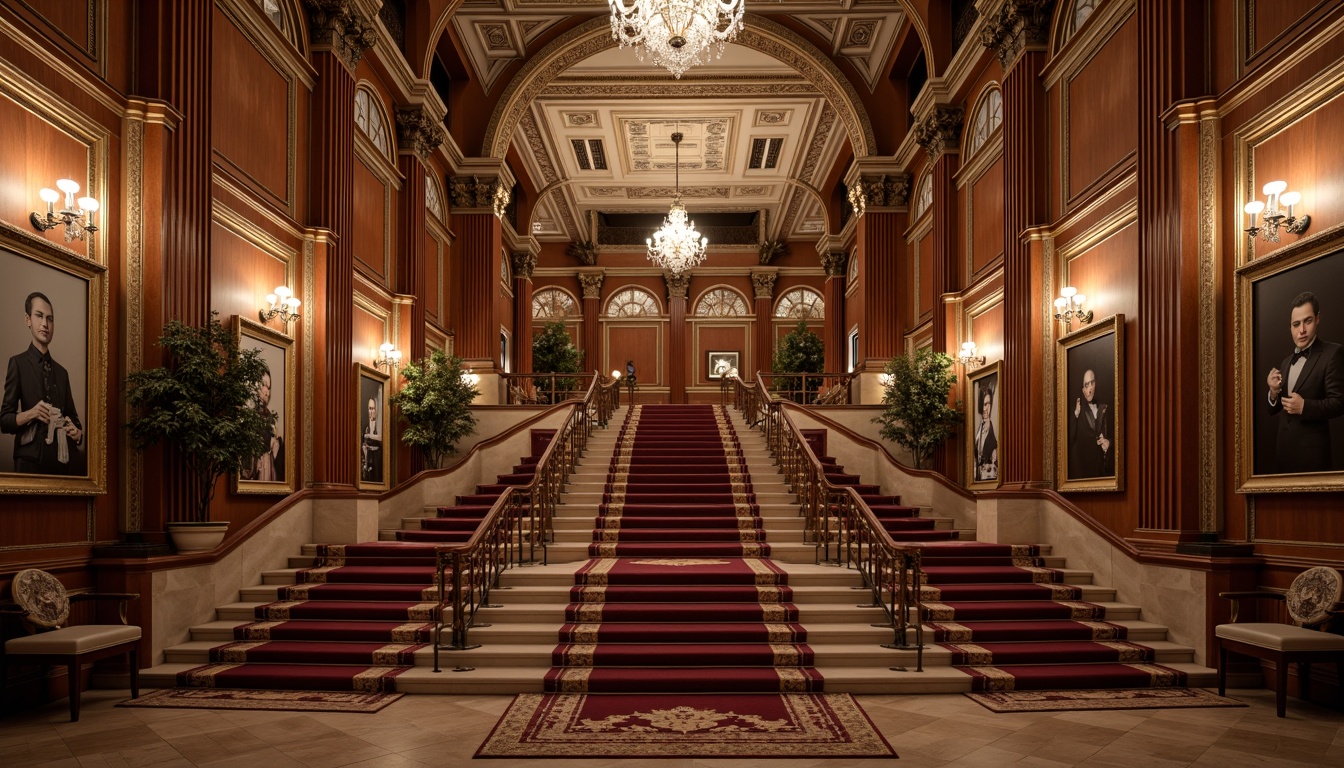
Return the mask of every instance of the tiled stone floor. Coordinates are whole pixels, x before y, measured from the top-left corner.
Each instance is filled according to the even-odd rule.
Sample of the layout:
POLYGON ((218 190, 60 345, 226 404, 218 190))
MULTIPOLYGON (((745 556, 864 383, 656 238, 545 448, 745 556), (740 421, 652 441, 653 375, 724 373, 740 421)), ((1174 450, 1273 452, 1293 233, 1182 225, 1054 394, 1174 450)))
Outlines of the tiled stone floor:
POLYGON ((376 714, 343 714, 114 708, 126 692, 90 691, 84 695, 81 722, 70 724, 65 700, 0 720, 0 764, 3 768, 126 766, 238 768, 413 768, 419 766, 544 766, 548 768, 656 765, 660 768, 794 766, 1017 766, 1036 768, 1149 768, 1259 766, 1344 766, 1344 713, 1290 699, 1287 720, 1275 718, 1272 692, 1255 690, 1229 692, 1250 708, 1191 709, 1015 714, 994 714, 960 695, 866 696, 857 697, 900 756, 900 762, 808 759, 788 760, 484 760, 473 763, 472 755, 509 703, 510 697, 407 696, 376 714))

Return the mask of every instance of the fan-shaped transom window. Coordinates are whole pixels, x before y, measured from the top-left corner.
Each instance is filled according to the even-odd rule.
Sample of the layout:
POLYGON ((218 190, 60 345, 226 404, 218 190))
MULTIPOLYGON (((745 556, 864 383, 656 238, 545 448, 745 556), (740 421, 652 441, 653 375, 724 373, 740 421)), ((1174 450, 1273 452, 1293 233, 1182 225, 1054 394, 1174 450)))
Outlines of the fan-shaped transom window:
POLYGON ((743 297, 735 291, 728 288, 713 288, 703 294, 696 307, 695 315, 702 317, 738 317, 747 316, 751 314, 743 297))
POLYGON ((660 314, 658 302, 653 295, 644 290, 637 288, 628 288, 616 292, 609 300, 606 311, 606 315, 612 317, 655 317, 660 314))
POLYGON ((808 288, 797 288, 787 292, 778 300, 775 310, 775 317, 779 318, 800 319, 812 319, 819 320, 824 319, 824 300, 820 294, 808 288))
POLYGON ((857 252, 850 254, 847 271, 847 284, 851 285, 857 280, 858 274, 858 263, 857 252))
POLYGON ((972 121, 971 131, 966 152, 967 158, 977 152, 988 140, 991 135, 998 129, 1002 122, 1002 94, 998 88, 991 88, 980 101, 972 121))
POLYGON ((390 136, 383 113, 376 103, 376 97, 365 88, 361 88, 356 91, 355 98, 355 120, 357 125, 373 144, 390 160, 393 156, 390 136))
POLYGON ((256 5, 261 9, 263 13, 274 26, 282 32, 288 32, 286 25, 284 12, 279 0, 254 0, 256 5))
POLYGON ((532 317, 537 320, 562 320, 577 315, 575 302, 572 296, 566 292, 555 288, 544 288, 535 293, 532 300, 532 317))
POLYGON ((1074 33, 1082 26, 1094 11, 1100 0, 1074 0, 1071 18, 1069 19, 1068 38, 1071 38, 1074 33))
POLYGON ((444 220, 444 215, 442 203, 442 197, 436 181, 431 177, 427 177, 426 181, 425 198, 426 209, 440 221, 444 220))
POLYGON ((932 179, 931 174, 925 174, 921 179, 918 186, 914 209, 914 218, 918 219, 931 207, 933 199, 932 184, 932 179))

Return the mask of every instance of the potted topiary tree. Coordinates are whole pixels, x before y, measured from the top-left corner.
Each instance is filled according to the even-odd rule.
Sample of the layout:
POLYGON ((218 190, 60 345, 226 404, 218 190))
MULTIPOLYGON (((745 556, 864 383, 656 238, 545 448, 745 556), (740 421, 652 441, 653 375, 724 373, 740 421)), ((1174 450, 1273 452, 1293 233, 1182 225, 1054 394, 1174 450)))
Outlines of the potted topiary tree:
POLYGON ((229 524, 210 522, 210 508, 220 477, 252 466, 267 448, 265 437, 277 415, 255 406, 266 367, 258 350, 241 350, 231 331, 221 324, 215 311, 206 325, 197 328, 175 320, 165 324, 158 343, 164 351, 166 366, 134 372, 127 377, 127 402, 138 413, 127 425, 135 448, 142 451, 163 440, 183 457, 185 465, 195 480, 197 496, 185 520, 168 523, 169 533, 179 551, 211 550, 221 542, 229 524))
MULTIPOLYGON (((805 320, 800 320, 797 326, 777 343, 773 356, 771 370, 778 374, 822 373, 824 369, 825 359, 824 343, 820 337, 808 328, 805 320)), ((820 387, 823 380, 819 377, 781 377, 777 383, 772 383, 772 390, 799 403, 806 403, 808 393, 815 393, 820 387)))
POLYGON ((953 360, 950 356, 927 349, 916 350, 913 354, 894 357, 885 367, 886 380, 883 403, 887 406, 883 413, 872 421, 882 425, 880 433, 884 439, 892 440, 910 451, 917 467, 924 468, 935 448, 952 435, 962 418, 960 408, 948 405, 949 395, 958 378, 951 370, 953 360))
POLYGON ((421 448, 430 467, 439 469, 447 457, 454 453, 456 442, 474 431, 476 422, 469 408, 478 393, 473 381, 462 369, 462 360, 456 356, 450 357, 436 349, 430 357, 404 366, 401 372, 403 382, 400 389, 391 399, 391 403, 399 409, 401 420, 408 425, 402 431, 402 442, 421 448))
MULTIPOLYGON (((535 335, 533 341, 532 369, 534 373, 577 373, 581 370, 579 350, 575 346, 562 322, 547 322, 541 332, 535 335)), ((556 402, 563 398, 578 385, 577 379, 566 377, 561 378, 547 377, 535 379, 534 383, 539 393, 546 392, 548 402, 556 402), (548 389, 551 378, 554 378, 554 393, 548 389)))

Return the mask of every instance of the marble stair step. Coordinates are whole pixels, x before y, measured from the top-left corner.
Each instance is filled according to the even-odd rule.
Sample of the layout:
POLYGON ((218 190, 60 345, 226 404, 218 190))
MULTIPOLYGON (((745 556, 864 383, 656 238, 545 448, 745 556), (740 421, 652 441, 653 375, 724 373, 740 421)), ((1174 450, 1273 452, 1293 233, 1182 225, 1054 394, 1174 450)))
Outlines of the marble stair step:
MULTIPOLYGON (((777 561, 796 563, 816 563, 816 548, 811 544, 804 544, 799 542, 771 541, 771 558, 777 561)), ((588 546, 589 542, 562 542, 551 543, 547 547, 547 560, 552 563, 569 563, 590 560, 588 546)))
MULTIPOLYGON (((522 604, 545 604, 565 606, 571 603, 571 585, 557 584, 542 584, 497 588, 490 593, 491 602, 508 606, 522 604)), ((868 597, 868 591, 854 589, 846 585, 823 585, 803 586, 791 585, 793 597, 789 602, 807 601, 812 603, 831 602, 841 605, 852 602, 857 605, 868 597)), ((613 605, 627 605, 624 601, 607 603, 613 605)))
MULTIPOLYGON (((469 630, 468 642, 488 647, 495 645, 550 643, 552 648, 557 644, 559 624, 548 623, 502 623, 474 627, 469 630)), ((808 626, 808 644, 814 647, 837 644, 878 647, 892 640, 892 630, 880 627, 874 627, 869 623, 837 623, 808 626)))
MULTIPOLYGON (((560 499, 560 505, 565 507, 601 504, 604 493, 599 487, 591 490, 576 490, 572 483, 560 499)), ((761 504, 786 505, 797 509, 798 501, 796 495, 790 492, 781 491, 775 492, 762 492, 756 489, 755 494, 756 502, 761 504)), ((668 496, 669 502, 675 501, 675 497, 668 496)), ((693 492, 695 488, 687 488, 688 492, 693 492)))

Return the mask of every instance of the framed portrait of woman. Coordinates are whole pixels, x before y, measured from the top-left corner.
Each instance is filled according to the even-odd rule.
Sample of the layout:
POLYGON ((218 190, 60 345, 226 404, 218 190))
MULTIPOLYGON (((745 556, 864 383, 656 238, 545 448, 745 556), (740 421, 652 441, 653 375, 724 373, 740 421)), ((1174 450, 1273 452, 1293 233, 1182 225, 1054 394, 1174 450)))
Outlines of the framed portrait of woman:
POLYGON ((234 492, 245 494, 292 494, 298 486, 296 475, 296 446, 291 443, 296 420, 296 387, 293 339, 259 323, 236 315, 233 324, 234 336, 241 350, 257 350, 266 368, 253 406, 274 415, 274 422, 263 434, 265 450, 250 467, 244 468, 234 479, 234 492))
POLYGON ((967 374, 968 396, 964 399, 965 457, 965 481, 967 489, 982 490, 997 488, 1000 484, 1000 464, 1002 456, 1000 438, 1002 391, 1001 363, 997 361, 967 374))
POLYGON ((386 490, 389 486, 390 455, 394 447, 390 442, 391 434, 387 427, 387 391, 388 375, 362 364, 356 363, 355 368, 359 433, 356 452, 357 470, 357 485, 362 490, 386 490))

